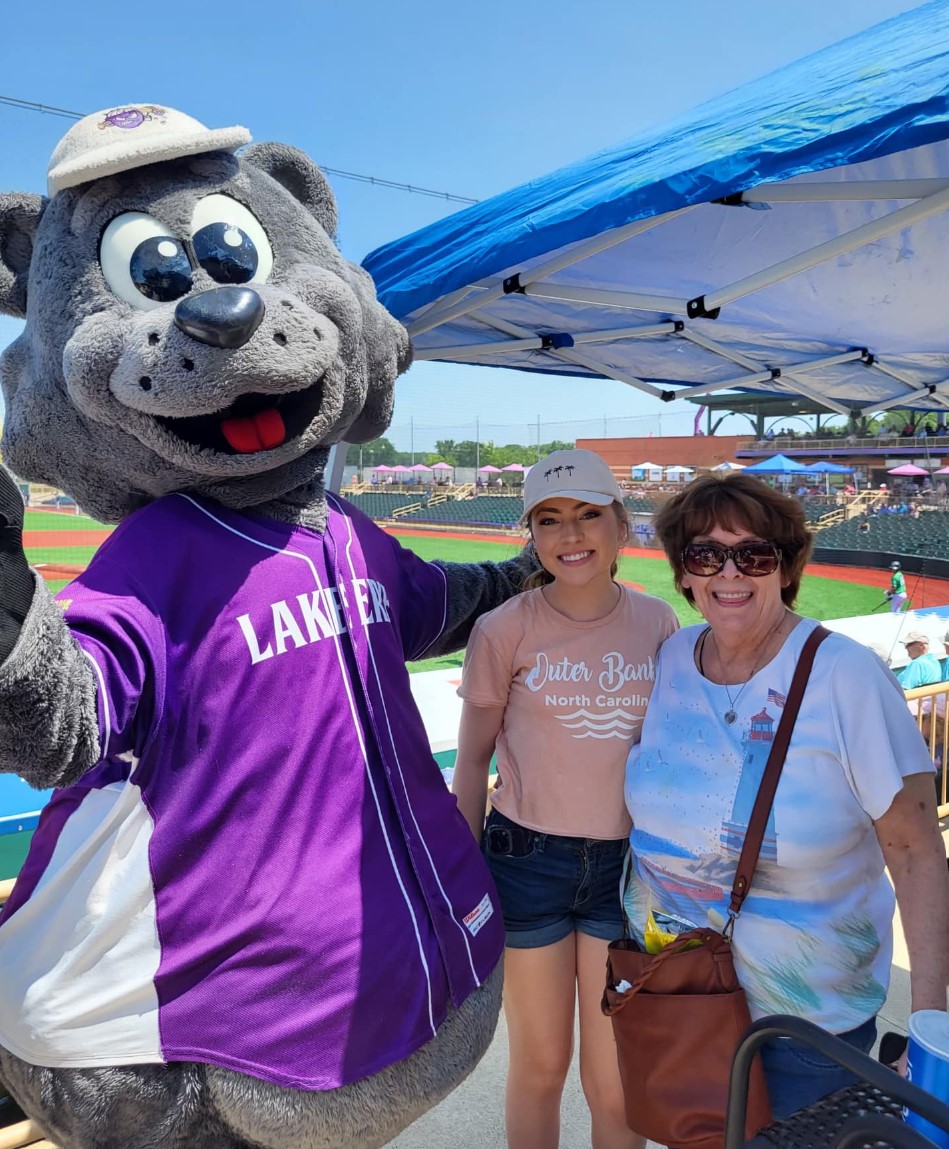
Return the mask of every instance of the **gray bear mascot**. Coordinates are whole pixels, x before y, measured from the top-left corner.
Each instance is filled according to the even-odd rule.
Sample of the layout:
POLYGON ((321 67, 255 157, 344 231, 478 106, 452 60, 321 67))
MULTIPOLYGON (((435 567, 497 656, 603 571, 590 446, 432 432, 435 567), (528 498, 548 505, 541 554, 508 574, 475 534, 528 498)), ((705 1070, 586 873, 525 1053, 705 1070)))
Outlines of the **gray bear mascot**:
POLYGON ((500 1004, 503 924, 487 869, 432 759, 404 661, 462 647, 477 616, 519 590, 529 560, 463 565, 423 562, 323 484, 330 445, 376 438, 391 419, 394 380, 410 361, 407 334, 377 302, 371 280, 335 248, 336 203, 317 165, 293 147, 250 142, 243 127, 212 130, 170 107, 131 104, 79 120, 56 147, 48 172, 49 195, 0 194, 0 310, 27 320, 23 334, 3 353, 4 459, 20 477, 61 486, 90 514, 119 526, 57 602, 28 567, 22 549, 22 497, 6 472, 0 479, 0 769, 54 790, 0 923, 0 1078, 20 1107, 62 1149, 363 1149, 383 1145, 470 1073, 491 1040, 500 1004))

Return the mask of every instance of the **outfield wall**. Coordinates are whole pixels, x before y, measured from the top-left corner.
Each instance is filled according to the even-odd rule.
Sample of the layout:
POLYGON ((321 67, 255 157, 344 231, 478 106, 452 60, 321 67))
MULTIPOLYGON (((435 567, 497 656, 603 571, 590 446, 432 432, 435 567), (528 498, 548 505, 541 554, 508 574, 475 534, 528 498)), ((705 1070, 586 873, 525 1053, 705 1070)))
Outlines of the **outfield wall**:
POLYGON ((911 574, 921 574, 929 577, 949 580, 949 560, 915 555, 904 555, 897 552, 848 549, 815 548, 810 559, 812 563, 878 570, 888 569, 892 561, 898 560, 904 572, 911 574))

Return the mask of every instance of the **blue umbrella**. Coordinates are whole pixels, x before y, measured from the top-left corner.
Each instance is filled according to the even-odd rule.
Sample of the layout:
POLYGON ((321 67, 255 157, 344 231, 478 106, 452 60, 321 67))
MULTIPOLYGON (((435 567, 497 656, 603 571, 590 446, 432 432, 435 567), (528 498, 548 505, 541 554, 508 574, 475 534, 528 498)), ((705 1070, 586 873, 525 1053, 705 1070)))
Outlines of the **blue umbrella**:
POLYGON ((813 474, 823 474, 825 477, 825 494, 829 495, 830 491, 829 476, 832 474, 853 474, 853 469, 851 467, 827 461, 818 461, 808 467, 808 471, 813 474))
POLYGON ((807 470, 812 473, 829 474, 853 474, 853 468, 851 467, 827 461, 820 461, 810 465, 807 470))
POLYGON ((806 464, 789 458, 781 454, 777 454, 745 468, 744 474, 772 475, 795 474, 805 474, 810 470, 806 464))

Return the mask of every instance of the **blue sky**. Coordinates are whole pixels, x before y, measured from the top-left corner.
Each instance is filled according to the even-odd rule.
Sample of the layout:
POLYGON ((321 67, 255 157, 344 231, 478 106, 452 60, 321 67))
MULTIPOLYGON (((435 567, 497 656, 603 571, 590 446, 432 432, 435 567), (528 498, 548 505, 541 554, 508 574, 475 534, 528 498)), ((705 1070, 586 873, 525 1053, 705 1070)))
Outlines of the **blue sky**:
MULTIPOLYGON (((482 0, 476 5, 414 0, 394 4, 373 0, 273 0, 266 4, 237 0, 168 0, 159 7, 49 1, 5 6, 0 55, 0 95, 85 112, 132 101, 168 103, 215 127, 243 123, 257 140, 275 139, 294 144, 328 167, 482 199, 667 120, 705 100, 916 5, 912 0, 802 0, 721 5, 694 0, 648 6, 634 1, 482 0)), ((525 442, 536 439, 539 418, 543 440, 603 433, 689 433, 695 409, 686 404, 661 405, 617 382, 563 380, 504 371, 425 363, 400 380, 391 436, 400 447, 428 450, 437 438, 475 438, 525 442)), ((346 256, 358 262, 373 248, 441 217, 462 205, 331 177, 340 208, 340 241, 346 256)), ((0 190, 44 191, 48 156, 71 121, 0 104, 0 190)), ((0 316, 0 347, 17 334, 20 325, 0 316)), ((721 431, 743 432, 749 424, 735 417, 721 431)))

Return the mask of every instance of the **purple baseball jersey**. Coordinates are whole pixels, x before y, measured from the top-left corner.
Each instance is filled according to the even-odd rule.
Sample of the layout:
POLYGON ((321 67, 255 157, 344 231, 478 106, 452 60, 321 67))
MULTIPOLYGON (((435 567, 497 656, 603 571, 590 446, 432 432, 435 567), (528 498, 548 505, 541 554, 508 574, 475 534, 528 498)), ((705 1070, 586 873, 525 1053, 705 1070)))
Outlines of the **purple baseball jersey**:
POLYGON ((459 1005, 494 969, 503 948, 503 929, 489 874, 431 754, 403 663, 424 653, 445 626, 445 574, 404 549, 356 509, 332 497, 326 534, 240 514, 189 496, 171 495, 124 521, 61 597, 69 627, 96 671, 102 760, 76 784, 53 793, 0 924, 0 1043, 32 1064, 70 1067, 196 1059, 299 1089, 324 1090, 367 1076, 412 1053, 432 1037, 451 1004, 459 1005))

